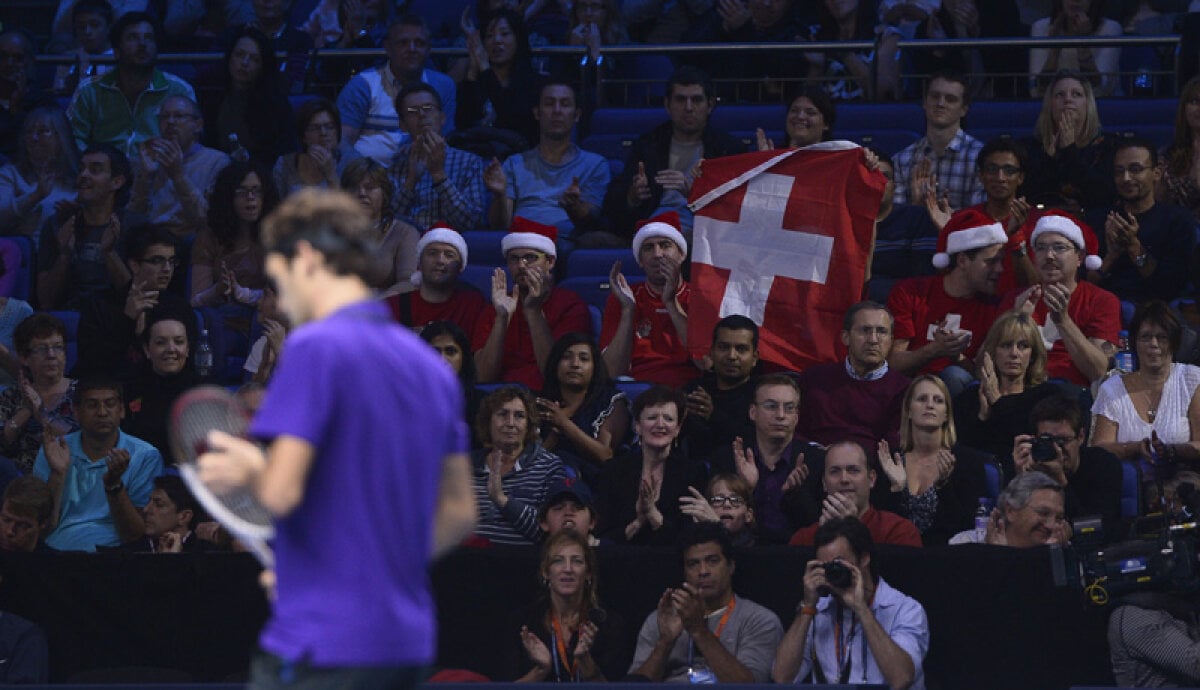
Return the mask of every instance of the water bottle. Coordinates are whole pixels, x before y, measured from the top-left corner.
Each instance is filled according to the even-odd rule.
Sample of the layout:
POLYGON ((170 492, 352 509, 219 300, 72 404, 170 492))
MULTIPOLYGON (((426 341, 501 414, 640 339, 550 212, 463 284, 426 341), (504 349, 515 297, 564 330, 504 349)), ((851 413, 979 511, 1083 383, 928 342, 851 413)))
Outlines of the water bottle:
POLYGON ((1149 98, 1154 96, 1154 78, 1149 69, 1144 67, 1138 70, 1138 72, 1133 81, 1131 92, 1132 96, 1140 98, 1149 98))
POLYGON ((249 151, 242 146, 236 133, 231 133, 228 137, 230 156, 234 161, 244 163, 249 161, 250 157, 249 151))
POLYGON ((981 496, 978 500, 979 506, 974 517, 974 530, 977 543, 985 543, 986 536, 991 514, 991 499, 981 496))
POLYGON ((1125 373, 1130 373, 1135 369, 1134 355, 1129 346, 1129 333, 1125 330, 1120 330, 1118 337, 1118 350, 1114 356, 1115 367, 1118 372, 1125 373))
POLYGON ((206 378, 210 376, 213 364, 213 354, 209 342, 208 333, 206 329, 201 331, 196 353, 195 362, 198 375, 202 378, 206 378))

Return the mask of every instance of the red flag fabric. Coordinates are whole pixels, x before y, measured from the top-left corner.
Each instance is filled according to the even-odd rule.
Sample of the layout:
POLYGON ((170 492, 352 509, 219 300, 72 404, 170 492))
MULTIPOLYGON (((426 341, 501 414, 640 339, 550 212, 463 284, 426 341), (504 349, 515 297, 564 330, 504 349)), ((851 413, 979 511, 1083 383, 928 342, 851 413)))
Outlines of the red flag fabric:
POLYGON ((802 370, 811 364, 837 360, 843 313, 861 298, 874 225, 886 180, 882 173, 865 168, 863 149, 849 142, 833 141, 793 150, 756 152, 705 161, 690 195, 694 216, 688 346, 696 358, 707 354, 714 326, 723 317, 734 314, 747 315, 760 326, 760 358, 789 369, 802 370))

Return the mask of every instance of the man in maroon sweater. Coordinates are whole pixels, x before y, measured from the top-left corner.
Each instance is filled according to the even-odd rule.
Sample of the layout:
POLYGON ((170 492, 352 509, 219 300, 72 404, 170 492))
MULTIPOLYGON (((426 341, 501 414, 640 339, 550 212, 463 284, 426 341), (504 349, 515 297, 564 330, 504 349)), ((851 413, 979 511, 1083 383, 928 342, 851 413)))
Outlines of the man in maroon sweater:
POLYGON ((887 357, 892 341, 892 316, 885 307, 875 302, 865 301, 850 307, 844 319, 842 341, 849 351, 844 361, 808 367, 799 377, 803 405, 796 432, 801 438, 824 445, 846 440, 855 442, 866 448, 875 448, 880 439, 887 439, 892 447, 897 446, 901 403, 910 379, 889 367, 887 357))

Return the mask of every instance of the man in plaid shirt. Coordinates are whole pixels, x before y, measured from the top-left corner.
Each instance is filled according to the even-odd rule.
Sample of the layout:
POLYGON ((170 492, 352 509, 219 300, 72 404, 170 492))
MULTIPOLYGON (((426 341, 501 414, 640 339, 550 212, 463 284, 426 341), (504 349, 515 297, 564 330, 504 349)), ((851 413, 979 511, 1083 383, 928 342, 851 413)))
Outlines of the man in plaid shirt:
POLYGON ((929 82, 923 104, 926 120, 926 135, 894 156, 895 178, 894 201, 899 204, 924 204, 928 191, 934 191, 938 200, 947 202, 950 212, 983 202, 986 195, 977 173, 976 160, 983 143, 962 131, 961 124, 969 109, 965 78, 952 72, 938 72, 929 82))

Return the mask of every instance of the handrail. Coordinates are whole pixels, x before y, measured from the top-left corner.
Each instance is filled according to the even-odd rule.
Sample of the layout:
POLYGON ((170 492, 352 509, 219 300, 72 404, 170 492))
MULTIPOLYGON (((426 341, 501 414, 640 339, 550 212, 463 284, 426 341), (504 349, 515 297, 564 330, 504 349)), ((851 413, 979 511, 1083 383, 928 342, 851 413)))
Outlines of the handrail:
MULTIPOLYGON (((1090 36, 928 39, 903 39, 898 42, 900 48, 932 49, 955 48, 1061 48, 1088 46, 1177 46, 1182 38, 1176 34, 1146 36, 1090 36)), ((638 54, 785 51, 819 52, 823 51, 868 50, 875 46, 874 41, 809 41, 804 42, 640 44, 605 45, 602 52, 607 55, 634 55, 638 54)), ((201 52, 163 53, 157 57, 162 62, 207 62, 222 59, 221 51, 201 52)), ((315 50, 320 57, 347 58, 384 56, 384 50, 375 48, 365 49, 331 48, 315 50)), ((581 46, 539 46, 531 49, 532 55, 582 55, 586 49, 581 46)), ((76 59, 74 55, 37 55, 36 62, 51 64, 72 64, 76 59)), ((439 47, 431 50, 434 56, 462 57, 466 55, 466 47, 439 47)), ((116 60, 111 56, 97 56, 90 59, 95 63, 111 63, 116 60)), ((286 57, 289 53, 279 52, 278 57, 286 57)))

